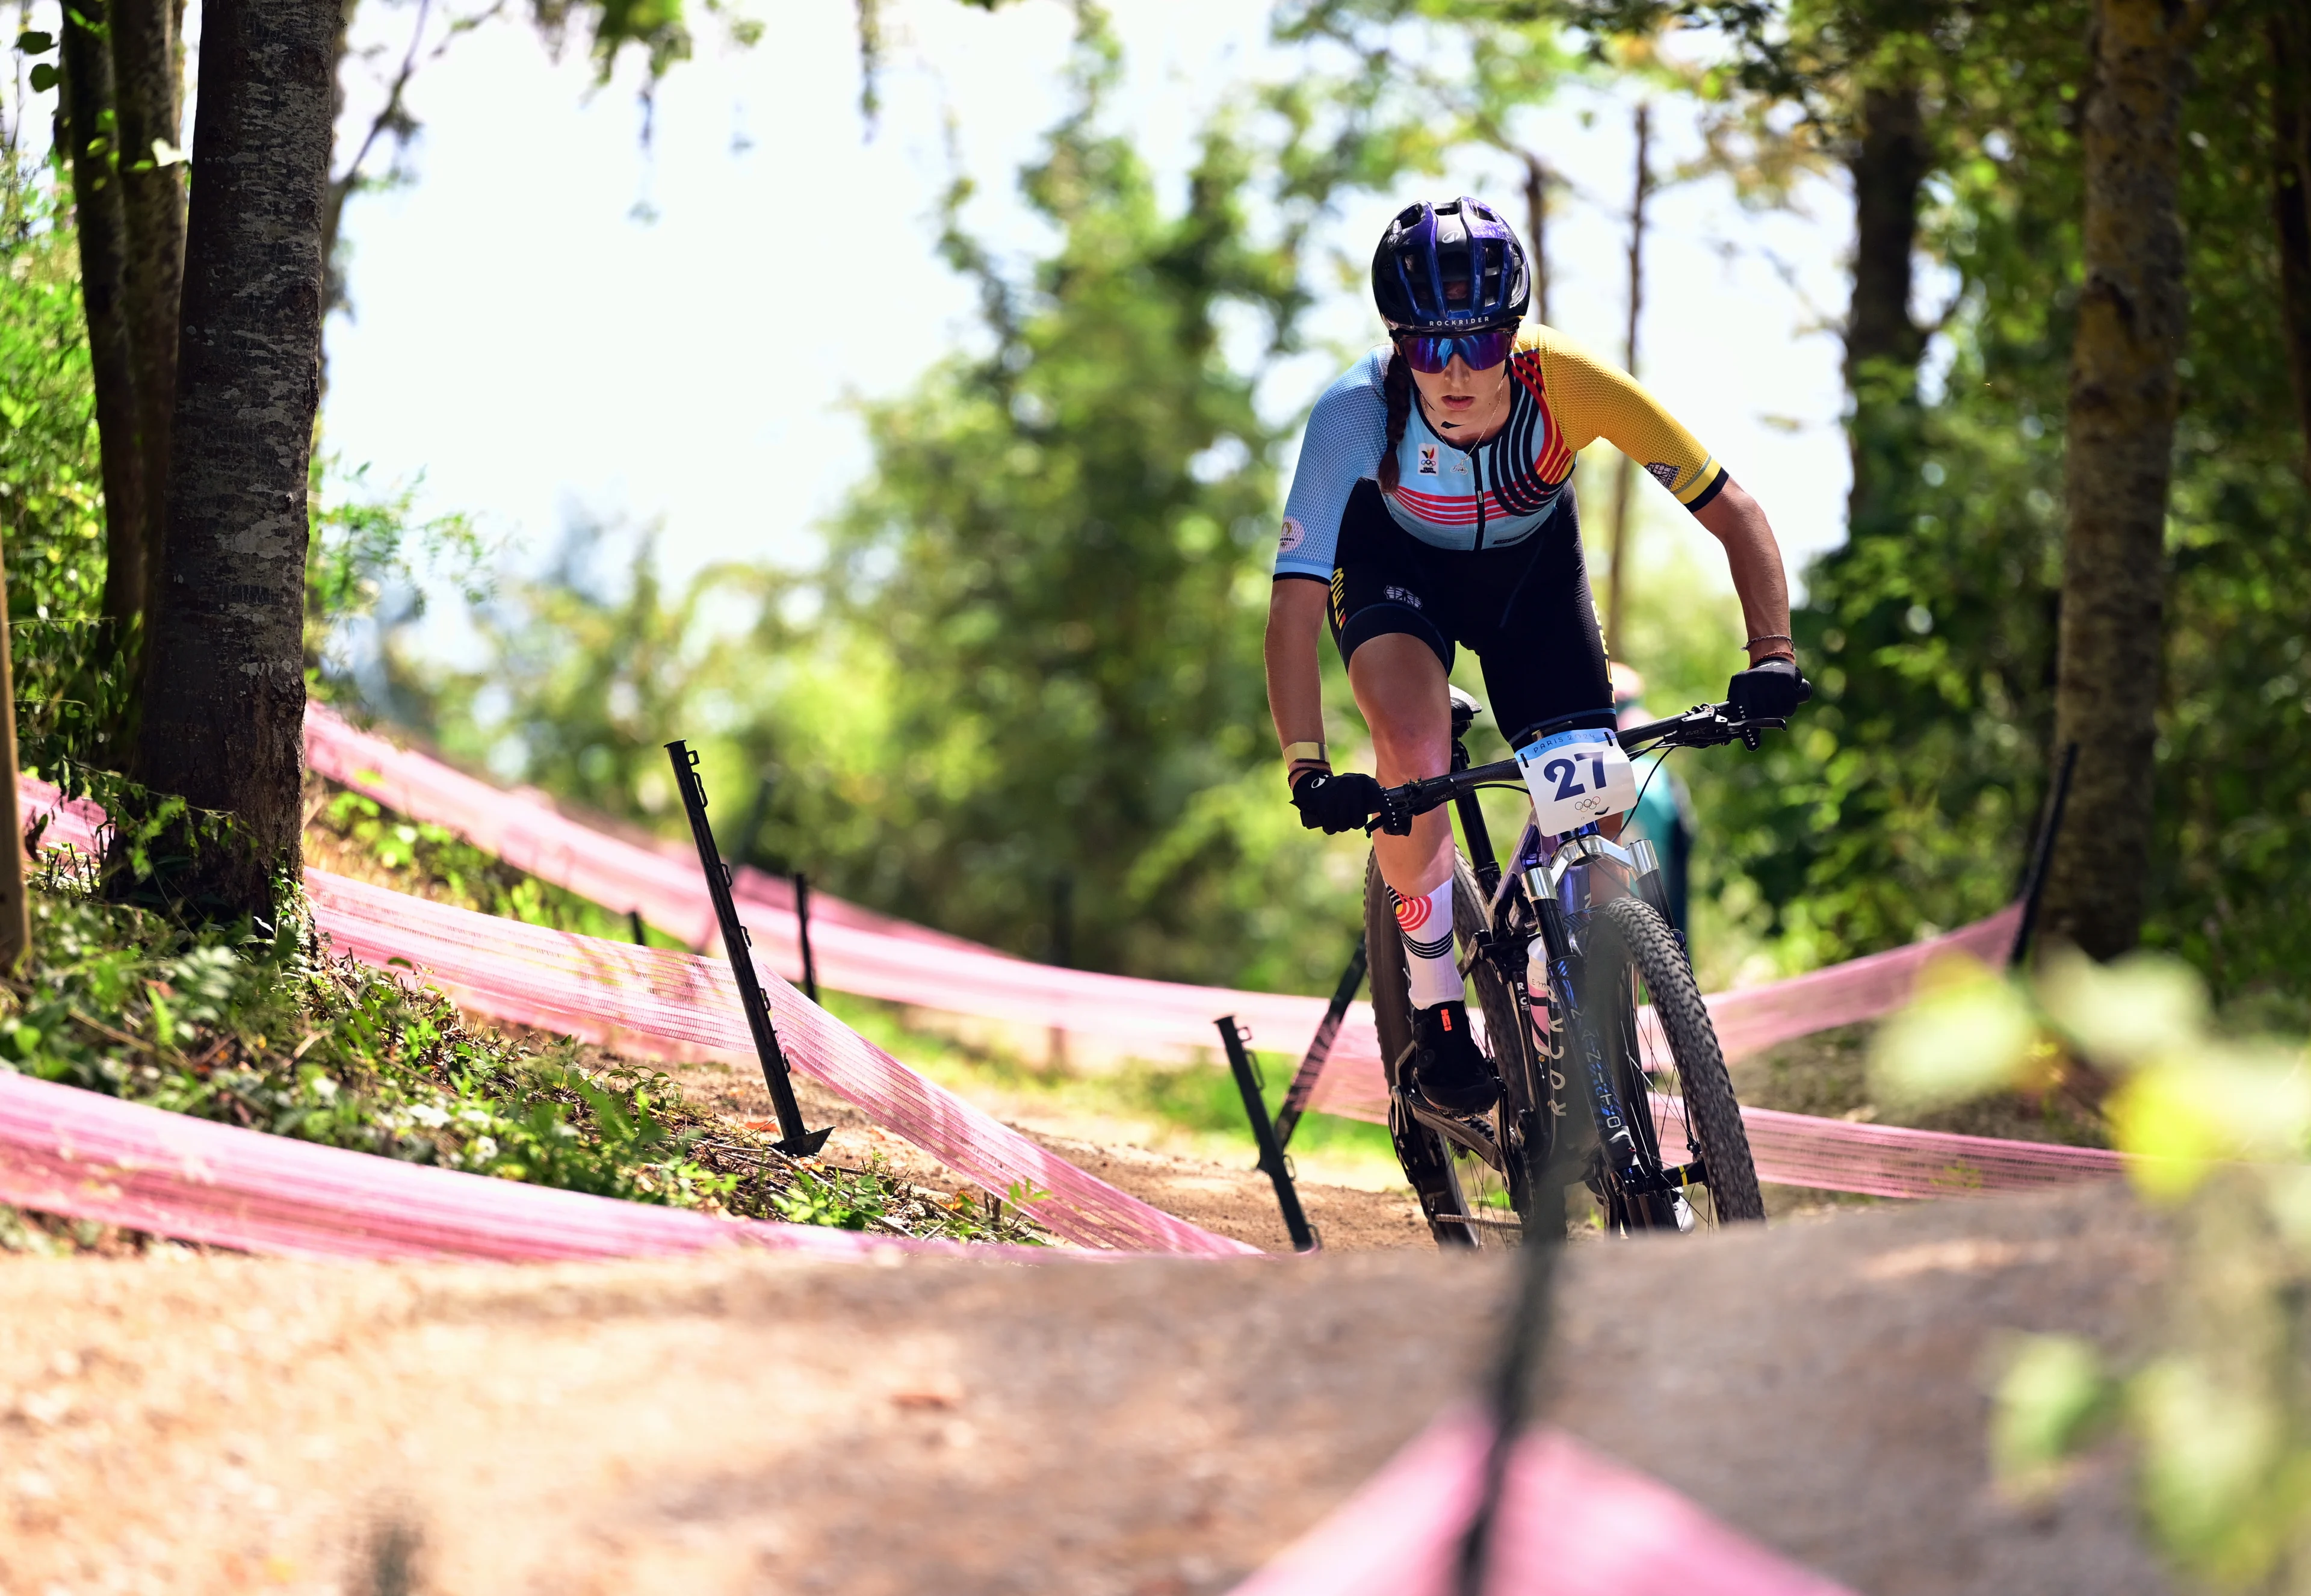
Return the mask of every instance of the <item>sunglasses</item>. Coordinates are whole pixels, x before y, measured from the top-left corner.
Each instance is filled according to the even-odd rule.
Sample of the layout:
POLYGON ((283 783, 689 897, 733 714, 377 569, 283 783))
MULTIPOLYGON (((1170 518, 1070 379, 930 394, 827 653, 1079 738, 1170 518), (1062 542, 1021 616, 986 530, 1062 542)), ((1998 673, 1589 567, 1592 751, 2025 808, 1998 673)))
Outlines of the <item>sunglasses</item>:
POLYGON ((1402 336, 1396 338, 1396 346, 1415 371, 1426 374, 1444 373, 1456 353, 1471 371, 1486 371, 1501 364, 1510 356, 1516 335, 1513 328, 1495 328, 1475 333, 1451 336, 1402 336))

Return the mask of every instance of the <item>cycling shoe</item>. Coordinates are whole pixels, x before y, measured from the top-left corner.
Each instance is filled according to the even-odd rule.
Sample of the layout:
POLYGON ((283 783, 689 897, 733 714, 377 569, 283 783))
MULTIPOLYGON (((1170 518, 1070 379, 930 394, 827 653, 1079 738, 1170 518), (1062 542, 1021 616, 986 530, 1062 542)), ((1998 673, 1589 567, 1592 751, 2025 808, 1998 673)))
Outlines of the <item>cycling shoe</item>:
POLYGON ((1501 1088, 1492 1064, 1478 1049, 1469 1027, 1464 1001, 1456 1000, 1414 1011, 1412 1063, 1415 1088, 1431 1103, 1450 1112, 1467 1115, 1481 1114, 1497 1101, 1501 1088))

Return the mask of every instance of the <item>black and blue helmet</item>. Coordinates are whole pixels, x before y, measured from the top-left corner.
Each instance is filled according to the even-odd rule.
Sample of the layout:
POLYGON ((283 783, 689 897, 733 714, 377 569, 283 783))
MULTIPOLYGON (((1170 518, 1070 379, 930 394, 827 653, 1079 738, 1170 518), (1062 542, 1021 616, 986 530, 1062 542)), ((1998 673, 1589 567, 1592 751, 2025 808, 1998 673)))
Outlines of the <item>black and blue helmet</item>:
POLYGON ((1399 213, 1386 229, 1374 257, 1372 277, 1376 307, 1395 333, 1452 334, 1521 322, 1530 301, 1530 273, 1527 255, 1511 226, 1492 206, 1463 196, 1441 206, 1419 201, 1399 213))

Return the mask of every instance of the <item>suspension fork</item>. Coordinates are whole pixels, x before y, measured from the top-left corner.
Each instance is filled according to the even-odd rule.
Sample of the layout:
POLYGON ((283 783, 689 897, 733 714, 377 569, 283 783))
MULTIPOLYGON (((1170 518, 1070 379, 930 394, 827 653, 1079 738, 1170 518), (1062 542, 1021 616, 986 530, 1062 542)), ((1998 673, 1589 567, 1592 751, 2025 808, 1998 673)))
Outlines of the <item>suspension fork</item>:
POLYGON ((1583 1009, 1578 965, 1564 909, 1556 894, 1539 889, 1546 884, 1529 884, 1551 985, 1558 999, 1571 1049, 1578 1053, 1577 1066, 1607 1159, 1616 1175, 1630 1182, 1644 1179, 1640 1143, 1614 1080, 1595 1028, 1583 1009))

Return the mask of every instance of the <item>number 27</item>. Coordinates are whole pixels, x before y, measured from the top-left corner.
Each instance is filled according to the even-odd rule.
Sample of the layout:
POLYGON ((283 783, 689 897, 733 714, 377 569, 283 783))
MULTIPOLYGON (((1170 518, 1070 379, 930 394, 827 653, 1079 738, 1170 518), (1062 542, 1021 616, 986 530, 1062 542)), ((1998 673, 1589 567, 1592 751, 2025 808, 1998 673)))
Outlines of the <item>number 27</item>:
MULTIPOLYGON (((1567 799, 1592 789, 1583 787, 1578 780, 1579 762, 1574 758, 1558 757, 1545 763, 1542 772, 1543 779, 1557 781, 1555 798, 1559 800, 1567 799)), ((1592 756, 1594 790, 1601 791, 1606 788, 1605 763, 1601 756, 1592 756)))

